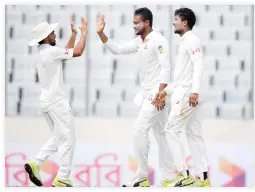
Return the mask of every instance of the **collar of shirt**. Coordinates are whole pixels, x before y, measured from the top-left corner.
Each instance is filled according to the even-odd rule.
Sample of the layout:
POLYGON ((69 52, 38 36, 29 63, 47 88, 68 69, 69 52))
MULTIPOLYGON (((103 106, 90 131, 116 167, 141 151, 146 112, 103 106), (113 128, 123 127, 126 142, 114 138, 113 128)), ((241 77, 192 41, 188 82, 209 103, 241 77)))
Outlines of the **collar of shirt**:
POLYGON ((144 38, 146 39, 142 39, 142 35, 141 38, 143 42, 148 40, 152 38, 154 31, 152 31, 144 38))
POLYGON ((181 37, 181 41, 182 41, 187 37, 192 34, 192 31, 188 31, 181 37))
POLYGON ((41 50, 51 47, 51 45, 47 44, 41 44, 43 45, 38 45, 38 49, 41 50))

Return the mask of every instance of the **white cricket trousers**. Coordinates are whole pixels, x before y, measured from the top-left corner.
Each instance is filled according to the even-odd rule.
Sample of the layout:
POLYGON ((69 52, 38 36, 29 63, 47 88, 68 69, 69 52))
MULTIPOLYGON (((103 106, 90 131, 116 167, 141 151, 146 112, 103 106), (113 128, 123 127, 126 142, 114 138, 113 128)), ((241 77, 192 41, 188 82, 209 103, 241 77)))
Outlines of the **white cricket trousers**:
POLYGON ((167 120, 168 114, 168 109, 167 107, 161 111, 158 111, 155 106, 151 104, 152 100, 155 96, 158 90, 158 89, 145 93, 144 99, 138 116, 135 124, 134 143, 134 148, 135 156, 137 160, 138 164, 138 168, 136 174, 137 177, 148 177, 148 156, 150 148, 149 137, 148 133, 150 129, 152 129, 158 146, 159 163, 159 167, 161 174, 161 179, 164 180, 172 179, 175 169, 173 163, 172 156, 168 147, 165 137, 164 126, 167 120))
POLYGON ((74 124, 73 115, 68 100, 63 100, 58 103, 55 107, 46 112, 43 112, 43 116, 44 116, 50 128, 51 136, 44 144, 40 151, 33 159, 38 165, 42 165, 44 161, 48 159, 48 157, 59 151, 60 158, 60 162, 57 177, 63 180, 68 180, 71 172, 71 168, 74 150, 75 143, 75 139, 74 124))
POLYGON ((196 106, 195 108, 189 105, 190 88, 184 87, 179 87, 173 92, 171 99, 171 109, 169 117, 165 127, 167 141, 173 156, 174 161, 177 171, 181 172, 189 169, 188 168, 185 159, 184 142, 182 138, 180 137, 182 132, 186 129, 186 134, 188 143, 195 168, 195 171, 197 175, 208 171, 208 165, 205 146, 203 138, 202 133, 201 125, 197 114, 200 107, 200 105, 196 106))

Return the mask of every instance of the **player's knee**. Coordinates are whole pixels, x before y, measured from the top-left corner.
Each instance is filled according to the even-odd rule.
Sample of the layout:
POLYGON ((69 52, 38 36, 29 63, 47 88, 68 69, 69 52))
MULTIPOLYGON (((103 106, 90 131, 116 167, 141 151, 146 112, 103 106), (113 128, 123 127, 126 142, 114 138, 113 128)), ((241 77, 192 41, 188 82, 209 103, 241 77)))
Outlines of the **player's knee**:
POLYGON ((63 143, 65 144, 66 148, 72 149, 73 148, 74 148, 76 141, 75 137, 69 136, 71 137, 64 137, 63 143))
POLYGON ((170 116, 168 119, 167 123, 165 125, 165 130, 170 131, 178 129, 180 124, 180 119, 178 117, 174 116, 170 116))
POLYGON ((69 115, 67 118, 65 123, 67 128, 69 129, 73 129, 74 125, 74 120, 72 115, 69 115))
POLYGON ((135 126, 135 134, 134 132, 135 136, 137 136, 147 134, 150 128, 150 123, 148 118, 144 117, 140 118, 139 118, 136 123, 135 126))
POLYGON ((182 129, 180 121, 181 120, 177 117, 170 117, 167 122, 165 126, 164 132, 165 131, 173 135, 174 136, 180 136, 181 132, 182 134, 182 129))
POLYGON ((66 127, 61 134, 61 138, 62 142, 66 142, 70 143, 75 142, 75 134, 73 128, 67 127, 66 127))
POLYGON ((196 138, 202 137, 202 131, 201 130, 187 129, 186 133, 187 135, 187 137, 191 137, 196 138))
POLYGON ((149 132, 144 128, 142 126, 140 127, 136 127, 134 134, 134 136, 139 138, 140 136, 145 135, 149 132))
POLYGON ((182 131, 178 130, 169 130, 168 133, 170 133, 173 137, 178 138, 181 136, 182 131))

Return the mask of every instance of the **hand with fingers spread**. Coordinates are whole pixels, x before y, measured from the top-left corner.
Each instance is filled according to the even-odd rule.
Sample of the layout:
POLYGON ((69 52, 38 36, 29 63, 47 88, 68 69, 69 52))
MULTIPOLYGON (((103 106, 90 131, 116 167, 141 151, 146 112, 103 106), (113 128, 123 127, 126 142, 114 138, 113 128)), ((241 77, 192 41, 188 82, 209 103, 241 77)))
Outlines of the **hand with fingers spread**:
POLYGON ((198 104, 198 99, 199 95, 196 93, 191 93, 190 97, 189 98, 189 105, 193 107, 196 107, 198 104))
POLYGON ((105 23, 104 19, 104 15, 100 15, 98 16, 97 25, 97 33, 103 43, 106 43, 108 41, 108 37, 104 34, 105 23))
POLYGON ((87 25, 88 23, 84 18, 83 16, 81 19, 81 24, 79 28, 80 28, 81 32, 80 40, 79 41, 74 48, 73 52, 73 56, 76 57, 80 57, 82 55, 86 45, 87 34, 88 30, 87 25))
POLYGON ((87 34, 88 30, 87 25, 88 25, 88 21, 83 18, 85 17, 82 17, 81 20, 81 24, 80 28, 81 32, 87 34))
POLYGON ((99 33, 103 33, 105 26, 104 15, 99 15, 97 23, 97 31, 98 35, 99 33))
POLYGON ((166 99, 166 95, 167 95, 165 90, 161 90, 163 91, 158 92, 154 98, 154 99, 151 104, 156 105, 154 106, 158 109, 156 110, 163 110, 165 105, 166 99))
POLYGON ((77 28, 75 24, 74 23, 73 16, 71 16, 70 19, 70 24, 72 33, 77 34, 77 28))
POLYGON ((72 34, 66 46, 65 47, 65 48, 70 49, 70 48, 74 48, 75 43, 77 34, 77 28, 74 22, 73 17, 74 16, 70 16, 70 25, 72 33, 72 34))

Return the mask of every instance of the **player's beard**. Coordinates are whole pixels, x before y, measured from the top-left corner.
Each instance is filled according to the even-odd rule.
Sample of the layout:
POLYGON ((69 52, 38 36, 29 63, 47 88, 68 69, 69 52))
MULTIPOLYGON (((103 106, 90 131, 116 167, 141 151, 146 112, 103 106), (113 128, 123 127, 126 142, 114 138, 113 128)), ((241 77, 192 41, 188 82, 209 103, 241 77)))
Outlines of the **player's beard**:
POLYGON ((134 26, 135 34, 138 35, 142 35, 144 31, 145 27, 145 23, 143 22, 141 22, 139 23, 134 26))
POLYGON ((56 44, 56 40, 54 40, 50 42, 51 47, 52 46, 55 46, 56 44))
POLYGON ((181 29, 174 29, 174 33, 177 34, 182 34, 183 30, 181 29))

